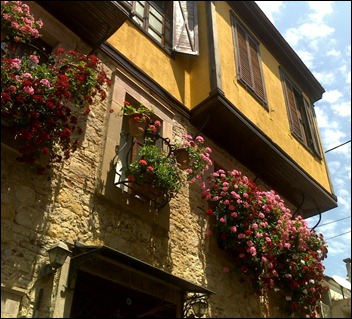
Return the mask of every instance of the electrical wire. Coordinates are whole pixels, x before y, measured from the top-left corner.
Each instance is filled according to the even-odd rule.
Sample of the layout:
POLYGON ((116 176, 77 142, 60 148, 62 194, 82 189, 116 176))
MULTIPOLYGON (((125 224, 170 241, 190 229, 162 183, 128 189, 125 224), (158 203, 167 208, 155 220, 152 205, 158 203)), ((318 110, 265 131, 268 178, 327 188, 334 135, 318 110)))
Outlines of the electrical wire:
POLYGON ((326 151, 324 152, 327 153, 333 150, 346 144, 351 142, 351 140, 350 140, 348 141, 347 141, 341 144, 326 151))
POLYGON ((325 239, 325 241, 338 237, 352 232, 350 231, 352 230, 348 231, 344 233, 342 233, 338 235, 325 239))
POLYGON ((333 223, 343 220, 349 218, 351 218, 351 216, 347 216, 349 217, 345 217, 340 219, 325 223, 326 224, 322 224, 318 226, 316 226, 316 228, 319 227, 327 225, 333 223))

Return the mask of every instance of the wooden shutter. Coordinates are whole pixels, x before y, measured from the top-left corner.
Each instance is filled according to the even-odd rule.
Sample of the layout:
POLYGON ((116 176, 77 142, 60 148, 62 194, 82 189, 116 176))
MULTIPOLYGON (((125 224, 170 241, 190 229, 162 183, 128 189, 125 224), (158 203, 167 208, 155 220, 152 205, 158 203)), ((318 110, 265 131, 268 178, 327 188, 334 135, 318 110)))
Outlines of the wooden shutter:
POLYGON ((258 46, 255 42, 250 39, 249 38, 248 44, 249 42, 250 57, 250 61, 252 73, 253 90, 260 98, 264 100, 265 99, 263 82, 261 70, 259 57, 258 46))
POLYGON ((311 138, 310 142, 310 146, 314 153, 320 157, 321 159, 321 152, 318 135, 317 130, 317 128, 315 124, 315 115, 314 108, 309 102, 304 99, 304 103, 309 127, 311 136, 309 137, 311 138))
POLYGON ((286 101, 289 117, 291 129, 294 134, 303 142, 305 142, 304 139, 303 131, 301 125, 302 121, 300 112, 299 112, 297 103, 293 86, 292 85, 285 76, 283 80, 285 91, 286 101))
POLYGON ((246 84, 261 100, 266 101, 264 85, 261 64, 259 49, 258 43, 250 36, 248 31, 243 27, 233 18, 234 23, 236 32, 237 44, 236 52, 237 64, 237 69, 239 76, 240 80, 246 84))
POLYGON ((173 21, 173 51, 194 55, 199 55, 198 32, 197 9, 197 1, 173 1, 173 12, 174 16, 173 21))
POLYGON ((246 37, 246 33, 245 33, 244 29, 237 24, 236 26, 238 45, 238 67, 239 73, 241 80, 245 82, 249 87, 252 87, 252 80, 250 66, 250 59, 248 53, 246 37))

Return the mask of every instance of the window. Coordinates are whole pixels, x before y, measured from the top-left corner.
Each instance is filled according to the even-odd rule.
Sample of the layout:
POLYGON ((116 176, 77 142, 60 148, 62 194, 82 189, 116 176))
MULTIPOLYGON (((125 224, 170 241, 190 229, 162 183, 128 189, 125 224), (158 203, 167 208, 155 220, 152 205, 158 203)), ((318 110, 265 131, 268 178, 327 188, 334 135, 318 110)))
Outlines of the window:
POLYGON ((172 1, 133 1, 133 20, 144 30, 157 42, 166 48, 171 49, 171 28, 172 6, 172 1))
POLYGON ((235 45, 235 56, 237 68, 237 75, 240 82, 245 85, 247 89, 266 105, 266 97, 262 71, 259 44, 257 40, 250 33, 247 29, 238 22, 233 14, 232 17, 233 33, 235 45))
POLYGON ((132 6, 132 19, 145 33, 171 54, 172 51, 195 55, 199 55, 198 36, 197 5, 197 1, 128 1, 132 6))
POLYGON ((282 80, 286 103, 287 110, 289 117, 291 130, 292 134, 312 152, 321 159, 321 150, 319 145, 319 141, 318 137, 317 130, 315 123, 315 114, 313 106, 308 101, 303 95, 301 91, 288 77, 288 76, 281 72, 282 80))
MULTIPOLYGON (((128 134, 129 130, 129 126, 127 117, 123 115, 120 146, 118 150, 117 149, 118 160, 116 164, 116 170, 115 183, 118 183, 117 186, 123 188, 127 191, 126 183, 120 183, 127 180, 127 176, 125 176, 124 168, 130 163, 138 159, 138 151, 139 147, 143 146, 145 142, 145 136, 139 137, 132 137, 128 134)), ((126 101, 130 102, 131 105, 138 107, 141 103, 134 98, 130 95, 126 94, 125 102, 126 101)), ((161 123, 161 127, 159 128, 159 132, 162 137, 162 130, 163 132, 162 120, 154 114, 150 116, 153 123, 157 120, 161 123)), ((161 139, 159 139, 154 142, 158 147, 166 149, 166 147, 161 139)))

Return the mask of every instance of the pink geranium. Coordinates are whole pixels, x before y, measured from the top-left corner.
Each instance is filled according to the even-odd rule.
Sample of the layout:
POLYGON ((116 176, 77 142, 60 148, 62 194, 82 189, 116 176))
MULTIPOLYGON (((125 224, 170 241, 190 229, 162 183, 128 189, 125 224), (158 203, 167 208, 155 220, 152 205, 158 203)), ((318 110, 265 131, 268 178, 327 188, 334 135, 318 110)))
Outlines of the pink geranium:
POLYGON ((220 170, 213 173, 207 183, 202 184, 203 196, 211 205, 213 214, 205 213, 208 217, 213 215, 216 221, 213 233, 217 236, 219 245, 234 257, 235 264, 241 271, 244 278, 249 278, 260 296, 273 288, 282 290, 292 302, 288 304, 295 314, 303 316, 314 316, 314 311, 319 308, 319 301, 325 288, 321 284, 323 277, 323 269, 322 261, 327 255, 327 246, 322 235, 308 229, 307 223, 301 216, 293 217, 290 211, 285 205, 283 200, 273 190, 267 191, 261 190, 254 182, 237 170, 229 171, 220 170))

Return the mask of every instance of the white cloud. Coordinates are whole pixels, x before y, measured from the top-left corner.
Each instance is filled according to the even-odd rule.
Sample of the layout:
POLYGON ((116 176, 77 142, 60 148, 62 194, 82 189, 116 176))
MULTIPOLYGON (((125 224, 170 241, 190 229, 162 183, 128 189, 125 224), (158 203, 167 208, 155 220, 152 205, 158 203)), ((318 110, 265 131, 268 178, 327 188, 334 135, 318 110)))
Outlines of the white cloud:
POLYGON ((318 125, 319 129, 328 128, 332 129, 333 128, 337 129, 339 126, 339 125, 336 121, 332 120, 330 115, 326 112, 325 112, 323 108, 319 106, 320 107, 315 107, 315 111, 318 125))
POLYGON ((346 117, 351 117, 351 103, 349 102, 340 102, 342 103, 334 104, 333 103, 332 108, 335 114, 339 116, 346 117))
POLYGON ((326 150, 328 150, 337 146, 345 142, 346 134, 342 131, 337 129, 333 129, 327 128, 321 131, 322 135, 323 144, 325 145, 326 150))
POLYGON ((329 71, 325 71, 321 72, 313 71, 313 75, 315 76, 318 81, 324 85, 333 83, 335 80, 335 75, 333 72, 329 71))
POLYGON ((301 35, 301 38, 306 37, 311 39, 318 38, 325 38, 335 31, 335 29, 323 23, 312 22, 310 23, 305 23, 301 25, 300 25, 298 29, 301 35))
POLYGON ((332 91, 328 91, 323 94, 323 101, 330 102, 328 103, 333 103, 337 101, 337 100, 343 96, 343 94, 337 90, 330 90, 332 91))
POLYGON ((351 84, 351 71, 349 71, 346 76, 346 82, 347 84, 351 84))
POLYGON ((336 57, 341 55, 341 52, 335 49, 333 49, 327 52, 328 57, 329 56, 334 56, 336 57))
POLYGON ((301 59, 304 63, 309 69, 313 68, 314 57, 311 52, 304 50, 296 50, 296 52, 301 59))
POLYGON ((338 202, 340 207, 342 206, 348 211, 350 211, 351 207, 350 202, 351 204, 351 196, 350 192, 349 192, 345 189, 339 189, 337 192, 338 202))
POLYGON ((326 15, 333 13, 333 10, 332 5, 334 1, 307 1, 308 4, 310 9, 311 9, 316 12, 309 14, 309 17, 314 21, 322 21, 326 15))
POLYGON ((288 43, 292 46, 296 46, 299 41, 302 37, 302 36, 298 29, 296 28, 290 28, 286 30, 284 37, 288 43))

